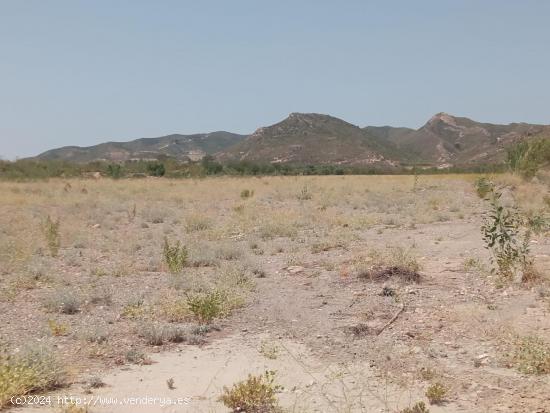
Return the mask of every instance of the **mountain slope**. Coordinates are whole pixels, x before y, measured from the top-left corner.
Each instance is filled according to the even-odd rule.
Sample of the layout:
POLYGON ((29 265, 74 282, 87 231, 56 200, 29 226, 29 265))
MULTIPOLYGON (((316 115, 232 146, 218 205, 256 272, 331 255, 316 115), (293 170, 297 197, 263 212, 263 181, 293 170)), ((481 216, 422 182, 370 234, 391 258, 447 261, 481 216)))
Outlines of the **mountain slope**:
POLYGON ((384 137, 397 146, 401 154, 409 154, 409 159, 402 158, 401 160, 438 165, 447 164, 461 165, 498 162, 503 160, 506 152, 506 147, 523 138, 539 135, 543 133, 550 133, 550 126, 528 124, 524 123, 514 123, 507 125, 500 125, 476 122, 468 118, 451 116, 445 113, 437 113, 426 124, 417 130, 402 128, 384 127, 380 128, 366 127, 365 130, 380 137, 384 137))
POLYGON ((69 146, 47 151, 37 156, 36 159, 47 160, 53 160, 57 159, 81 163, 99 160, 116 161, 124 161, 134 159, 156 159, 163 156, 167 156, 180 160, 199 159, 207 154, 211 154, 221 151, 245 138, 245 135, 240 135, 227 132, 215 132, 204 134, 182 135, 175 134, 157 138, 143 138, 127 142, 109 142, 87 147, 69 146))
POLYGON ((396 146, 387 140, 374 136, 358 127, 342 120, 331 116, 311 113, 292 113, 285 120, 270 126, 260 128, 247 138, 217 155, 219 161, 244 161, 274 163, 313 164, 348 164, 358 165, 379 164, 392 165, 391 159, 398 155, 396 146))

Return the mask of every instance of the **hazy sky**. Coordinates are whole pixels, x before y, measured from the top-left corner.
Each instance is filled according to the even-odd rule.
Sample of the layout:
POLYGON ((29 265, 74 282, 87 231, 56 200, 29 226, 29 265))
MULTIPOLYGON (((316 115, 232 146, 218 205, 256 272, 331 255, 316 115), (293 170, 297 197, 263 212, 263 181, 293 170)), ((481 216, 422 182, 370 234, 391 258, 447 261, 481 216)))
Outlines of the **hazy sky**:
POLYGON ((0 157, 30 156, 51 148, 66 145, 90 145, 108 140, 125 140, 174 133, 189 133, 222 130, 245 133, 281 120, 291 112, 317 112, 331 114, 361 126, 390 124, 417 128, 436 112, 443 111, 493 123, 520 121, 550 124, 550 1, 523 0, 345 1, 222 0, 218 1, 0 0, 0 157))

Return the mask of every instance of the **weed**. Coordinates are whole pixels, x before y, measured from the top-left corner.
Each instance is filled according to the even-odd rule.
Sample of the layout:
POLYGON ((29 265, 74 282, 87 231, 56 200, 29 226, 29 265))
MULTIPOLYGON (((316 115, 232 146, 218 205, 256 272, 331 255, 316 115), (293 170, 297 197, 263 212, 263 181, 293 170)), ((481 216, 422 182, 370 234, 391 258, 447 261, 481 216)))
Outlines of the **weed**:
POLYGON ((89 413, 89 410, 87 405, 80 406, 75 402, 71 401, 62 407, 61 412, 62 413, 89 413))
POLYGON ((102 379, 98 376, 92 376, 87 382, 88 387, 91 388, 95 389, 100 388, 105 386, 105 384, 102 379))
POLYGON ((491 250, 492 254, 491 261, 493 264, 493 272, 496 272, 505 279, 512 279, 518 269, 525 269, 533 264, 529 256, 529 248, 530 230, 523 231, 523 237, 521 237, 521 229, 523 225, 523 221, 517 211, 506 208, 500 203, 501 193, 495 190, 492 194, 490 201, 491 210, 486 216, 481 227, 482 236, 487 248, 491 250))
POLYGON ((148 365, 152 363, 151 359, 144 353, 136 349, 131 349, 125 353, 125 360, 133 364, 144 365, 148 365))
POLYGON ((50 294, 45 303, 47 309, 52 312, 58 312, 64 314, 75 314, 80 311, 81 301, 80 297, 73 291, 69 290, 63 290, 59 291, 56 291, 50 294))
POLYGON ((83 338, 90 343, 101 344, 107 342, 109 334, 106 329, 105 329, 101 327, 91 327, 84 333, 83 338))
POLYGON ((59 230, 60 226, 60 222, 59 219, 55 221, 48 215, 46 219, 42 225, 42 230, 46 239, 46 243, 52 257, 56 257, 58 255, 60 247, 60 234, 59 230))
POLYGON ((102 287, 104 288, 94 289, 89 298, 90 304, 110 306, 113 303, 111 290, 107 287, 102 287))
POLYGON ((168 238, 165 237, 164 242, 163 251, 163 255, 164 261, 168 267, 169 271, 173 273, 177 273, 182 271, 187 261, 188 256, 188 252, 186 247, 181 245, 180 241, 177 241, 174 245, 170 245, 168 238))
POLYGON ((429 409, 426 406, 424 402, 421 401, 416 403, 411 407, 406 408, 400 411, 400 413, 429 413, 429 409))
POLYGON ((240 196, 242 199, 246 199, 250 198, 254 195, 254 191, 253 190, 245 189, 241 191, 240 196))
POLYGON ((187 334, 182 328, 162 325, 154 323, 155 324, 148 324, 140 331, 140 335, 144 338, 147 344, 155 346, 160 346, 166 342, 179 343, 186 341, 187 334))
POLYGON ((262 341, 260 347, 259 351, 265 358, 270 359, 272 360, 277 359, 279 352, 279 347, 276 345, 267 341, 262 341))
POLYGON ((538 337, 534 336, 526 336, 516 338, 514 353, 511 356, 511 362, 521 372, 527 374, 546 374, 550 373, 550 345, 538 337))
POLYGON ((262 413, 275 412, 279 410, 278 401, 276 395, 283 388, 274 382, 275 372, 271 371, 266 371, 263 375, 255 376, 249 375, 246 380, 234 384, 231 389, 224 387, 224 391, 219 400, 233 412, 262 413))
POLYGON ((426 367, 422 367, 420 370, 420 378, 421 376, 422 380, 429 381, 433 380, 435 378, 436 374, 436 373, 433 369, 426 367))
POLYGON ((480 177, 474 182, 474 186, 476 190, 476 192, 481 199, 485 199, 493 190, 494 188, 494 184, 488 178, 484 177, 480 177))
POLYGON ((211 227, 212 224, 211 221, 208 217, 201 215, 191 215, 186 218, 185 228, 188 233, 193 232, 199 231, 203 231, 211 227))
POLYGON ((372 253, 373 265, 367 268, 360 265, 357 272, 358 278, 367 278, 373 280, 382 280, 394 278, 398 278, 407 282, 419 282, 421 278, 419 271, 421 267, 416 258, 411 252, 411 250, 407 250, 401 247, 394 247, 384 254, 380 254, 376 252, 372 253))
POLYGON ((52 335, 55 336, 66 336, 68 333, 68 325, 64 324, 65 323, 60 323, 52 319, 48 319, 48 326, 52 335))
POLYGON ((223 314, 223 305, 224 295, 220 290, 215 290, 207 293, 199 293, 191 295, 188 295, 187 302, 189 309, 201 324, 207 324, 223 314))
POLYGON ((224 260, 239 260, 243 255, 243 250, 239 246, 232 244, 223 244, 218 246, 216 250, 216 258, 224 260))
POLYGON ((439 404, 443 402, 447 393, 447 388, 438 382, 429 386, 426 392, 426 396, 431 404, 439 404))
POLYGON ((189 317, 191 313, 186 299, 178 298, 174 300, 166 300, 161 303, 160 308, 161 315, 169 322, 173 322, 174 323, 186 321, 189 317))
POLYGON ((11 355, 4 353, 0 353, 0 410, 10 404, 10 399, 14 396, 21 396, 32 392, 52 389, 63 385, 65 380, 65 373, 58 360, 53 354, 44 348, 40 347, 36 348, 29 348, 22 352, 16 355, 11 355))
POLYGON ((129 300, 129 301, 124 307, 121 314, 122 317, 132 319, 138 318, 145 314, 146 308, 144 304, 144 300, 142 296, 136 296, 129 300))
POLYGON ((307 186, 303 186, 299 193, 297 195, 297 199, 302 201, 307 200, 311 200, 312 198, 312 194, 308 187, 307 186))
POLYGON ((166 382, 168 387, 170 390, 174 390, 176 387, 175 388, 175 383, 173 378, 168 378, 166 382))

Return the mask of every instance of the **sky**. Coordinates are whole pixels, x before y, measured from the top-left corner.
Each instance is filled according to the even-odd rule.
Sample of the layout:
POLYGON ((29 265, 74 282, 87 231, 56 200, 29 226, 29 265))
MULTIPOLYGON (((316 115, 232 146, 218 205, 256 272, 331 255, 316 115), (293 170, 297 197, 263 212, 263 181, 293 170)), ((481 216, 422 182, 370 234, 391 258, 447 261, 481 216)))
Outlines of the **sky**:
POLYGON ((186 134, 222 130, 245 134, 284 119, 290 112, 314 112, 334 115, 359 126, 382 125, 421 127, 434 113, 444 112, 492 123, 528 122, 550 124, 549 98, 550 94, 550 1, 534 0, 418 0, 414 1, 296 0, 145 1, 139 0, 0 0, 0 158, 9 159, 35 155, 48 149, 68 145, 87 146, 110 140, 120 141, 178 133, 186 134))

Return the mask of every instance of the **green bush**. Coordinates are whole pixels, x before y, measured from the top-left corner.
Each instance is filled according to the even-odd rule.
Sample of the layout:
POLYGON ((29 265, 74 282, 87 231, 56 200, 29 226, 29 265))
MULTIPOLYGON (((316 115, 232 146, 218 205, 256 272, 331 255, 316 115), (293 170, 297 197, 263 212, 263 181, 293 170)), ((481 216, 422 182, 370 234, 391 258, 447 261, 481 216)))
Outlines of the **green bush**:
POLYGON ((216 318, 222 315, 224 311, 224 295, 221 291, 215 290, 207 293, 201 293, 189 295, 187 299, 187 302, 189 309, 197 319, 200 324, 207 324, 211 322, 216 318))
POLYGON ((0 353, 0 409, 2 409, 10 404, 10 399, 15 396, 22 396, 37 391, 43 391, 59 387, 64 383, 65 373, 58 360, 53 354, 44 348, 41 347, 37 348, 30 348, 16 355, 11 355, 4 353, 0 353))
POLYGON ((275 383, 275 372, 271 371, 266 371, 263 375, 255 376, 249 375, 246 380, 237 383, 230 389, 224 386, 224 391, 219 400, 233 412, 260 413, 270 413, 280 411, 276 394, 283 388, 275 383))
POLYGON ((491 250, 492 254, 493 271, 497 271, 503 278, 512 279, 518 269, 524 270, 528 268, 532 267, 532 261, 529 255, 529 243, 531 231, 523 229, 524 225, 523 219, 515 210, 506 208, 500 203, 501 193, 497 191, 493 191, 490 200, 490 211, 485 217, 481 229, 483 238, 487 248, 491 250))
POLYGON ((177 241, 174 245, 170 245, 170 244, 167 238, 165 238, 163 248, 163 255, 164 261, 168 267, 169 271, 173 273, 177 273, 182 271, 185 266, 187 262, 188 255, 188 251, 186 247, 181 245, 180 241, 177 241))

